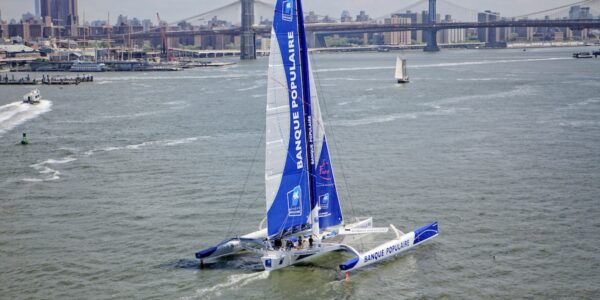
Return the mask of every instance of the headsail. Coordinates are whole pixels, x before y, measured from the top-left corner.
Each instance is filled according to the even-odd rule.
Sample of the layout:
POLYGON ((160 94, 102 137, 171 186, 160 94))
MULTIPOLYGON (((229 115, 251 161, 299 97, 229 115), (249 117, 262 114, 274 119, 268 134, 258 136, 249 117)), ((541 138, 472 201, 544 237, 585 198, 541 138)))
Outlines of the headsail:
POLYGON ((315 150, 314 152, 317 159, 317 163, 313 173, 315 177, 315 196, 313 202, 313 209, 317 200, 319 205, 319 225, 321 229, 342 224, 343 217, 337 192, 332 165, 329 153, 323 120, 318 98, 312 69, 309 68, 311 91, 310 91, 314 132, 315 150))
POLYGON ((308 159, 305 109, 303 103, 304 95, 300 62, 300 48, 298 24, 298 11, 294 0, 278 0, 275 7, 275 14, 272 31, 268 81, 266 135, 266 157, 265 172, 268 237, 272 238, 279 235, 287 235, 308 228, 310 221, 311 204, 310 200, 309 171, 309 163, 308 159))

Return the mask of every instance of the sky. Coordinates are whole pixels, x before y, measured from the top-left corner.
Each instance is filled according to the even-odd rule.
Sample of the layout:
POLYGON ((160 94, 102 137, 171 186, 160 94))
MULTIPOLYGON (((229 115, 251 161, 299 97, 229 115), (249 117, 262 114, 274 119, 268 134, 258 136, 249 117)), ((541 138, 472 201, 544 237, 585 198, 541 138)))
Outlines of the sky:
MULTIPOLYGON (((115 21, 116 17, 120 14, 141 19, 148 19, 155 20, 156 12, 160 12, 162 18, 171 22, 202 13, 233 2, 233 0, 79 0, 80 19, 85 11, 86 21, 102 19, 106 20, 108 11, 111 15, 111 24, 115 21)), ((353 15, 358 14, 360 10, 364 10, 372 17, 379 17, 391 12, 409 6, 417 0, 303 0, 305 11, 313 10, 319 15, 329 15, 339 19, 342 10, 348 10, 353 15)), ((480 11, 489 10, 500 12, 502 16, 515 16, 576 2, 578 0, 449 0, 458 5, 480 11)), ((0 0, 0 8, 3 20, 20 19, 22 14, 28 11, 34 13, 34 0, 0 0)), ((275 2, 272 0, 261 0, 265 2, 275 2)))

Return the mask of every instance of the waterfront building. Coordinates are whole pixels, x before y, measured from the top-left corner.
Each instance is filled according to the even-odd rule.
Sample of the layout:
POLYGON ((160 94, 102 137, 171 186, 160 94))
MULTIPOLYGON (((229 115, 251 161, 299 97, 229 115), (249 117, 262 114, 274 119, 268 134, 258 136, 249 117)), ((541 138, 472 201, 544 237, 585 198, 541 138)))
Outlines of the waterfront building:
POLYGON ((153 24, 151 20, 149 19, 144 19, 142 22, 142 26, 144 31, 149 31, 153 26, 153 24))
POLYGON ((532 27, 516 27, 518 28, 514 28, 514 31, 518 36, 520 40, 533 41, 534 35, 534 28, 532 27))
POLYGON ((352 18, 350 12, 348 10, 344 10, 341 15, 341 22, 343 23, 352 22, 352 18))
MULTIPOLYGON (((411 36, 411 31, 403 31, 401 32, 389 32, 384 34, 384 43, 388 45, 410 45, 412 41, 411 36)), ((398 14, 395 14, 390 17, 392 18, 387 18, 384 20, 385 24, 411 24, 411 19, 409 18, 402 17, 398 14)))
POLYGON ((584 7, 577 5, 570 7, 569 16, 570 19, 593 19, 593 15, 590 12, 590 7, 584 7))
MULTIPOLYGON (((486 46, 491 47, 497 46, 500 41, 500 28, 479 28, 478 31, 478 38, 480 42, 486 43, 486 46)), ((478 13, 478 22, 482 23, 493 22, 498 20, 500 15, 499 13, 490 11, 491 10, 487 10, 482 13, 478 13)))
POLYGON ((314 11, 309 11, 308 15, 305 16, 305 23, 317 23, 319 22, 318 17, 315 13, 314 11))
MULTIPOLYGON (((410 18, 411 20, 411 24, 423 24, 424 20, 423 15, 424 14, 415 12, 414 13, 407 9, 406 13, 395 14, 397 15, 404 18, 410 18)), ((415 43, 419 44, 423 43, 423 32, 419 30, 420 31, 411 31, 411 38, 415 43)))
POLYGON ((37 19, 35 15, 29 12, 22 14, 21 22, 37 23, 37 19))
POLYGON ((356 22, 367 22, 371 20, 369 16, 370 15, 367 15, 365 11, 360 11, 359 15, 356 16, 356 22))
MULTIPOLYGON (((452 44, 461 43, 465 42, 467 35, 467 30, 463 28, 459 28, 457 29, 451 29, 443 30, 438 33, 440 35, 438 39, 443 44, 452 44)), ((452 19, 451 15, 446 15, 442 23, 450 23, 454 22, 452 19)))

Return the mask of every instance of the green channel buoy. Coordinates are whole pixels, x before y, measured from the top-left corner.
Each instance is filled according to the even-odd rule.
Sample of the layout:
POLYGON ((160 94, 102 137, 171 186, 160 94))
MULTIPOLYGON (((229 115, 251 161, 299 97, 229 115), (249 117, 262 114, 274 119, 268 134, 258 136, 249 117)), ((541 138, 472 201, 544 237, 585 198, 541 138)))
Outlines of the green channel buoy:
POLYGON ((23 145, 28 145, 29 143, 26 133, 23 133, 23 137, 21 143, 23 145))

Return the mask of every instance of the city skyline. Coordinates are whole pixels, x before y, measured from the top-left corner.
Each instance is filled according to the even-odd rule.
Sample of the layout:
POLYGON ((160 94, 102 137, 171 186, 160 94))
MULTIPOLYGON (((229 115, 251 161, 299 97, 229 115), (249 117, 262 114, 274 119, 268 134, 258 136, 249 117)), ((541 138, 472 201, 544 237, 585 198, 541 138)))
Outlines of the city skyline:
MULTIPOLYGON (((194 14, 202 13, 220 7, 230 2, 221 2, 216 5, 214 1, 204 0, 178 0, 166 3, 160 0, 128 0, 128 5, 124 8, 122 1, 112 0, 106 0, 95 2, 88 0, 80 0, 79 15, 85 14, 87 21, 106 19, 109 11, 113 21, 120 14, 141 19, 154 19, 157 11, 164 19, 172 21, 189 17, 194 14), (197 6, 197 10, 189 9, 197 6)), ((378 17, 407 6, 416 1, 404 1, 400 4, 392 6, 390 5, 399 1, 385 0, 344 0, 323 3, 317 0, 304 0, 306 11, 313 10, 320 14, 338 18, 343 10, 348 10, 352 15, 357 14, 362 10, 366 10, 368 14, 374 17, 378 17)), ((531 0, 524 1, 520 0, 507 0, 502 2, 490 0, 456 0, 456 4, 479 11, 488 10, 499 12, 504 16, 514 16, 533 12, 537 10, 565 5, 575 2, 572 0, 546 0, 541 7, 539 1, 531 0)), ((22 14, 29 12, 35 13, 34 0, 3 0, 0 6, 3 20, 20 20, 22 14)))

